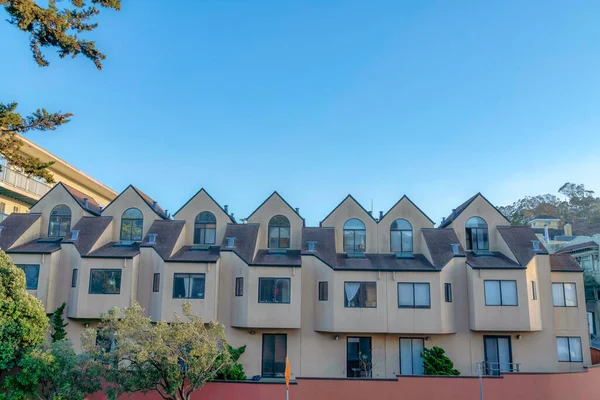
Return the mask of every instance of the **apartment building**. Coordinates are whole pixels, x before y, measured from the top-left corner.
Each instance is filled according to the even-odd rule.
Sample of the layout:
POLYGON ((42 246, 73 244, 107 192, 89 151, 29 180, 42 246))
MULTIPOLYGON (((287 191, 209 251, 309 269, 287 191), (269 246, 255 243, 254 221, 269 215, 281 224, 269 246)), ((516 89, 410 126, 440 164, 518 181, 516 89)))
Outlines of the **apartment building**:
MULTIPOLYGON (((30 207, 49 191, 54 185, 33 177, 28 176, 23 172, 7 163, 5 159, 0 156, 0 222, 13 212, 22 213, 28 212, 30 207)), ((48 169, 53 174, 55 182, 61 182, 80 192, 83 196, 98 202, 99 204, 106 205, 117 196, 116 192, 73 166, 24 137, 20 136, 23 144, 20 150, 24 155, 38 158, 44 162, 55 161, 48 169)))
POLYGON ((226 205, 222 207, 202 188, 170 218, 157 202, 131 185, 102 210, 95 201, 81 199, 66 185, 58 184, 32 207, 30 214, 12 214, 1 224, 0 245, 25 272, 30 293, 40 298, 49 313, 66 300, 69 336, 78 347, 80 334, 87 327, 97 327, 99 314, 114 306, 127 307, 138 301, 152 319, 169 321, 185 302, 190 302, 194 313, 208 321, 216 319, 225 325, 228 341, 234 346, 248 346, 241 360, 248 376, 277 377, 283 375, 286 355, 290 358, 292 374, 305 377, 364 377, 383 378, 424 373, 420 354, 423 348, 442 347, 463 375, 475 375, 481 360, 486 374, 514 371, 539 372, 579 370, 591 363, 582 270, 569 255, 549 255, 529 226, 514 227, 479 193, 460 205, 437 227, 406 195, 389 210, 376 218, 349 195, 315 227, 307 227, 298 208, 293 208, 275 191, 247 219, 247 223, 237 223, 226 205))

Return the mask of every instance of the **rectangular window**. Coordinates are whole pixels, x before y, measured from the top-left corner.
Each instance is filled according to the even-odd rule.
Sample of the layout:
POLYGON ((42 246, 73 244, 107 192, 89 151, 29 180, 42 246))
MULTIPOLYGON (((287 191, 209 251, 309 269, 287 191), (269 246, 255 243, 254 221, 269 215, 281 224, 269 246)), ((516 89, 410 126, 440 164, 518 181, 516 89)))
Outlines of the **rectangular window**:
POLYGON ((159 292, 160 288, 160 273, 154 273, 153 278, 153 292, 159 292))
POLYGON ((555 307, 577 307, 577 300, 576 287, 575 283, 552 283, 552 289, 553 303, 555 307))
POLYGON ((91 269, 90 273, 89 294, 120 294, 121 274, 122 271, 117 269, 91 269))
POLYGON ((582 348, 581 339, 580 337, 557 337, 557 346, 558 358, 559 362, 583 362, 582 348))
POLYGON ((322 281, 324 282, 319 282, 318 287, 319 297, 319 301, 327 301, 328 299, 328 282, 326 281, 322 281))
POLYGON ((38 284, 39 271, 40 265, 32 264, 16 264, 16 266, 24 271, 26 279, 26 290, 37 290, 38 284))
POLYGON ((372 362, 371 337, 347 337, 347 377, 371 377, 373 364, 372 362))
POLYGON ((532 300, 537 300, 537 292, 536 283, 537 282, 533 281, 531 283, 532 296, 532 300))
POLYGON ((200 299, 204 299, 205 293, 205 274, 176 273, 174 274, 173 293, 173 298, 200 299))
POLYGON ((430 308, 430 283, 398 283, 398 308, 430 308))
POLYGON ((290 278, 259 278, 259 303, 290 303, 290 290, 291 282, 290 278))
POLYGON ((3 213, 1 214, 5 213, 6 204, 4 202, 0 202, 0 213, 3 213))
POLYGON ((424 373, 423 361, 421 354, 424 348, 424 339, 418 338, 400 338, 400 375, 423 375, 424 373))
POLYGON ((244 278, 242 277, 236 277, 235 288, 235 296, 239 296, 237 297, 243 296, 243 284, 244 278))
POLYGON ((448 302, 452 302, 452 287, 450 283, 445 283, 445 301, 448 302))
POLYGON ((352 308, 377 308, 377 290, 375 282, 345 282, 344 285, 345 306, 352 308))
POLYGON ((14 206, 13 208, 13 212, 16 213, 20 212, 19 211, 19 207, 18 206, 14 206))
POLYGON ((595 323, 595 316, 594 312, 589 312, 588 310, 587 315, 588 325, 589 329, 589 333, 590 335, 594 335, 596 334, 595 323))
POLYGON ((485 280, 484 282, 485 302, 486 306, 517 306, 518 304, 517 286, 515 280, 485 280))
POLYGON ((74 268, 72 272, 72 278, 71 287, 74 288, 77 286, 78 269, 74 268))

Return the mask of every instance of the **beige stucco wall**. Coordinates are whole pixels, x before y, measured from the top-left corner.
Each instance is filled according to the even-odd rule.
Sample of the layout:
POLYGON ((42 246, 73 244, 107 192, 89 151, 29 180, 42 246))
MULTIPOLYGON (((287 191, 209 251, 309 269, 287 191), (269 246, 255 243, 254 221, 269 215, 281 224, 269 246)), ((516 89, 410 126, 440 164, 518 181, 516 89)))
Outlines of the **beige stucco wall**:
POLYGON ((68 206, 71 211, 71 227, 75 226, 81 217, 93 215, 84 210, 64 188, 63 186, 58 185, 49 192, 37 203, 30 209, 31 213, 40 213, 42 217, 41 217, 39 237, 47 237, 48 235, 49 219, 52 209, 58 205, 62 204, 68 206))
POLYGON ((194 225, 195 219, 202 211, 209 211, 216 217, 216 244, 219 245, 223 241, 227 225, 231 220, 223 211, 219 205, 214 202, 206 192, 203 190, 198 193, 180 210, 174 215, 174 219, 187 221, 184 230, 184 245, 192 245, 194 236, 194 225))
POLYGON ((423 237, 421 233, 421 229, 426 228, 433 228, 434 224, 412 203, 405 197, 391 209, 377 225, 378 236, 378 252, 383 253, 387 253, 391 252, 390 235, 390 228, 392 223, 396 220, 401 218, 406 220, 412 225, 413 235, 413 253, 422 254, 426 248, 423 237))
POLYGON ((137 208, 143 213, 143 225, 142 229, 144 237, 148 233, 153 221, 160 218, 151 208, 135 191, 132 187, 128 187, 125 191, 121 193, 117 199, 111 203, 108 207, 103 210, 102 215, 112 217, 112 241, 120 241, 121 218, 123 213, 130 208, 137 208))
POLYGON ((10 254, 11 258, 15 264, 28 264, 39 265, 38 284, 37 290, 28 290, 28 293, 38 298, 44 306, 45 311, 49 314, 54 312, 58 305, 55 300, 57 279, 57 271, 59 263, 61 250, 51 254, 10 254))
POLYGON ((286 204, 282 198, 275 193, 248 218, 248 223, 260 223, 257 244, 257 249, 264 249, 268 248, 268 225, 272 217, 279 215, 285 216, 290 221, 290 249, 301 249, 302 230, 304 222, 298 214, 286 204))
POLYGON ((375 253, 378 251, 377 234, 377 224, 373 218, 355 201, 351 197, 347 197, 326 219, 321 222, 321 226, 326 227, 331 227, 335 228, 335 238, 336 252, 340 253, 344 253, 343 244, 343 229, 344 225, 349 219, 356 218, 362 221, 365 226, 366 232, 366 253, 375 253))
MULTIPOLYGON (((466 229, 465 227, 466 223, 471 217, 476 216, 480 217, 485 220, 488 225, 489 243, 490 251, 500 251, 500 235, 495 226, 505 226, 510 224, 501 214, 482 197, 478 195, 472 202, 449 226, 453 228, 455 231, 463 248, 466 248, 466 229)), ((508 253, 507 256, 511 257, 508 253)))

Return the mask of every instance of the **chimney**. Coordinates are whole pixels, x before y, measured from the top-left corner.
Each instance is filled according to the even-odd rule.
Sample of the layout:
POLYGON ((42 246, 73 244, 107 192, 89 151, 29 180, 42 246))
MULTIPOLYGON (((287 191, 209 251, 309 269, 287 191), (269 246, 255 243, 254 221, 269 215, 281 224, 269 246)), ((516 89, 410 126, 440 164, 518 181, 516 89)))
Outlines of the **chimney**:
POLYGON ((235 248, 235 237, 227 237, 227 248, 235 248))
POLYGON ((154 201, 152 205, 152 209, 155 211, 157 211, 157 205, 158 205, 156 201, 154 201))
POLYGON ((148 244, 156 244, 156 239, 158 235, 159 234, 153 233, 149 233, 148 236, 148 244))
POLYGON ((456 217, 457 216, 456 209, 452 209, 452 219, 454 220, 456 217))
POLYGON ((383 211, 379 211, 379 220, 380 222, 383 218, 383 214, 384 215, 383 211))
POLYGON ((567 236, 573 236, 572 231, 572 227, 570 223, 565 223, 564 226, 564 235, 567 236))
POLYGON ((226 214, 230 214, 228 212, 228 205, 224 205, 224 207, 223 207, 226 214))
POLYGON ((451 244, 450 244, 453 256, 456 256, 460 254, 460 244, 458 243, 453 243, 451 244))
POLYGON ((546 243, 550 244, 550 238, 549 233, 548 224, 545 224, 544 229, 544 236, 546 243))
POLYGON ((83 200, 83 204, 84 208, 88 209, 89 203, 88 198, 84 198, 83 200))
POLYGON ((533 251, 537 253, 541 251, 540 245, 540 241, 538 240, 532 240, 532 247, 533 251))
POLYGON ((167 219, 170 219, 170 215, 167 209, 166 211, 165 209, 164 214, 166 215, 167 219))
POLYGON ((295 208, 296 213, 299 215, 300 215, 300 208, 296 207, 298 208, 295 208))
POLYGON ((80 232, 80 230, 73 230, 71 233, 71 240, 77 240, 80 232))
POLYGON ((307 241, 307 245, 309 253, 310 252, 315 252, 316 243, 318 242, 314 241, 307 241))

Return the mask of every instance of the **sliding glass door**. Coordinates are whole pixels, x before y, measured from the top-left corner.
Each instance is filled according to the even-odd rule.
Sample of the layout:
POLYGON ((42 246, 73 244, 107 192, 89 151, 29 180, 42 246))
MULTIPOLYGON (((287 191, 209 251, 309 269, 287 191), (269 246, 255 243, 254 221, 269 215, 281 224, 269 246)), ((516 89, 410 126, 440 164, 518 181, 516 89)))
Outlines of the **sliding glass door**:
POLYGON ((283 377, 285 372, 285 361, 287 353, 287 334, 263 334, 262 363, 262 376, 267 377, 283 377))
POLYGON ((486 366, 486 374, 491 375, 500 375, 501 372, 510 372, 512 368, 511 340, 509 336, 484 336, 484 346, 486 366))

